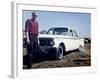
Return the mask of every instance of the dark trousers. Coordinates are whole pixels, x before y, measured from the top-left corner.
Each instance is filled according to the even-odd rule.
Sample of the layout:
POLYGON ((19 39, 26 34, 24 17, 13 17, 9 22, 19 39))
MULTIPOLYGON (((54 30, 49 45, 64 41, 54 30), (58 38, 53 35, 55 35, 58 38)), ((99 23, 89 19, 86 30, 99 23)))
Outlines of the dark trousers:
POLYGON ((30 43, 28 44, 27 45, 28 58, 28 60, 27 67, 30 68, 31 68, 32 63, 35 58, 36 53, 38 48, 38 39, 36 35, 34 34, 29 34, 30 43))

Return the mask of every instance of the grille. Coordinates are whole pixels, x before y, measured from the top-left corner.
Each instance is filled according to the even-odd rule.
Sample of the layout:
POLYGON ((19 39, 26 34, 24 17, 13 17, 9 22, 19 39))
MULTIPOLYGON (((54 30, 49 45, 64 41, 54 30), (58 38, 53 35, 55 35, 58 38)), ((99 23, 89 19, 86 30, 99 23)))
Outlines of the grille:
POLYGON ((39 38, 40 44, 40 45, 45 46, 50 46, 51 45, 50 42, 54 40, 51 38, 39 38))

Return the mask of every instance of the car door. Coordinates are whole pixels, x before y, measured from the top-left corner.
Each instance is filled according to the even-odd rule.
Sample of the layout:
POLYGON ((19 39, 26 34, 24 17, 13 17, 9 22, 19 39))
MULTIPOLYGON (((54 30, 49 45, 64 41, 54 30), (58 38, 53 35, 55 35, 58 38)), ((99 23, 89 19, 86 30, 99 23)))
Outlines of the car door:
POLYGON ((73 50, 75 47, 74 39, 73 34, 73 32, 70 28, 69 31, 69 35, 68 33, 69 37, 68 41, 69 43, 68 42, 69 47, 69 50, 73 50))

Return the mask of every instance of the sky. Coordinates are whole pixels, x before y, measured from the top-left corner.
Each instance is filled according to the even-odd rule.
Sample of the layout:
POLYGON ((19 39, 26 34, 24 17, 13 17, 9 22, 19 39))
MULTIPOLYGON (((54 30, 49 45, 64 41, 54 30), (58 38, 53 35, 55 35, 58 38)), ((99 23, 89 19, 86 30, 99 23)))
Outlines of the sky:
MULTIPOLYGON (((68 12, 56 12, 52 11, 54 12, 50 11, 35 11, 38 15, 37 20, 39 24, 39 31, 46 30, 46 32, 49 28, 56 27, 64 27, 72 29, 76 31, 80 37, 91 37, 91 14, 89 13, 82 13, 68 12)), ((26 20, 31 18, 31 13, 34 11, 24 10, 23 13, 23 27, 25 26, 25 22, 26 20)))

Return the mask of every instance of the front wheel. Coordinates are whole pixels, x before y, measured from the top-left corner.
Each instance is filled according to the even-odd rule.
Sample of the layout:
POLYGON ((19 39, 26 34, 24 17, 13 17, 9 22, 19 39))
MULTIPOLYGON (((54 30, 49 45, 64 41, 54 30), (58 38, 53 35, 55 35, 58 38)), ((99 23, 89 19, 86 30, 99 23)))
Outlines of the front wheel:
POLYGON ((63 50, 62 46, 59 46, 56 50, 56 58, 57 60, 61 60, 63 56, 63 50))

